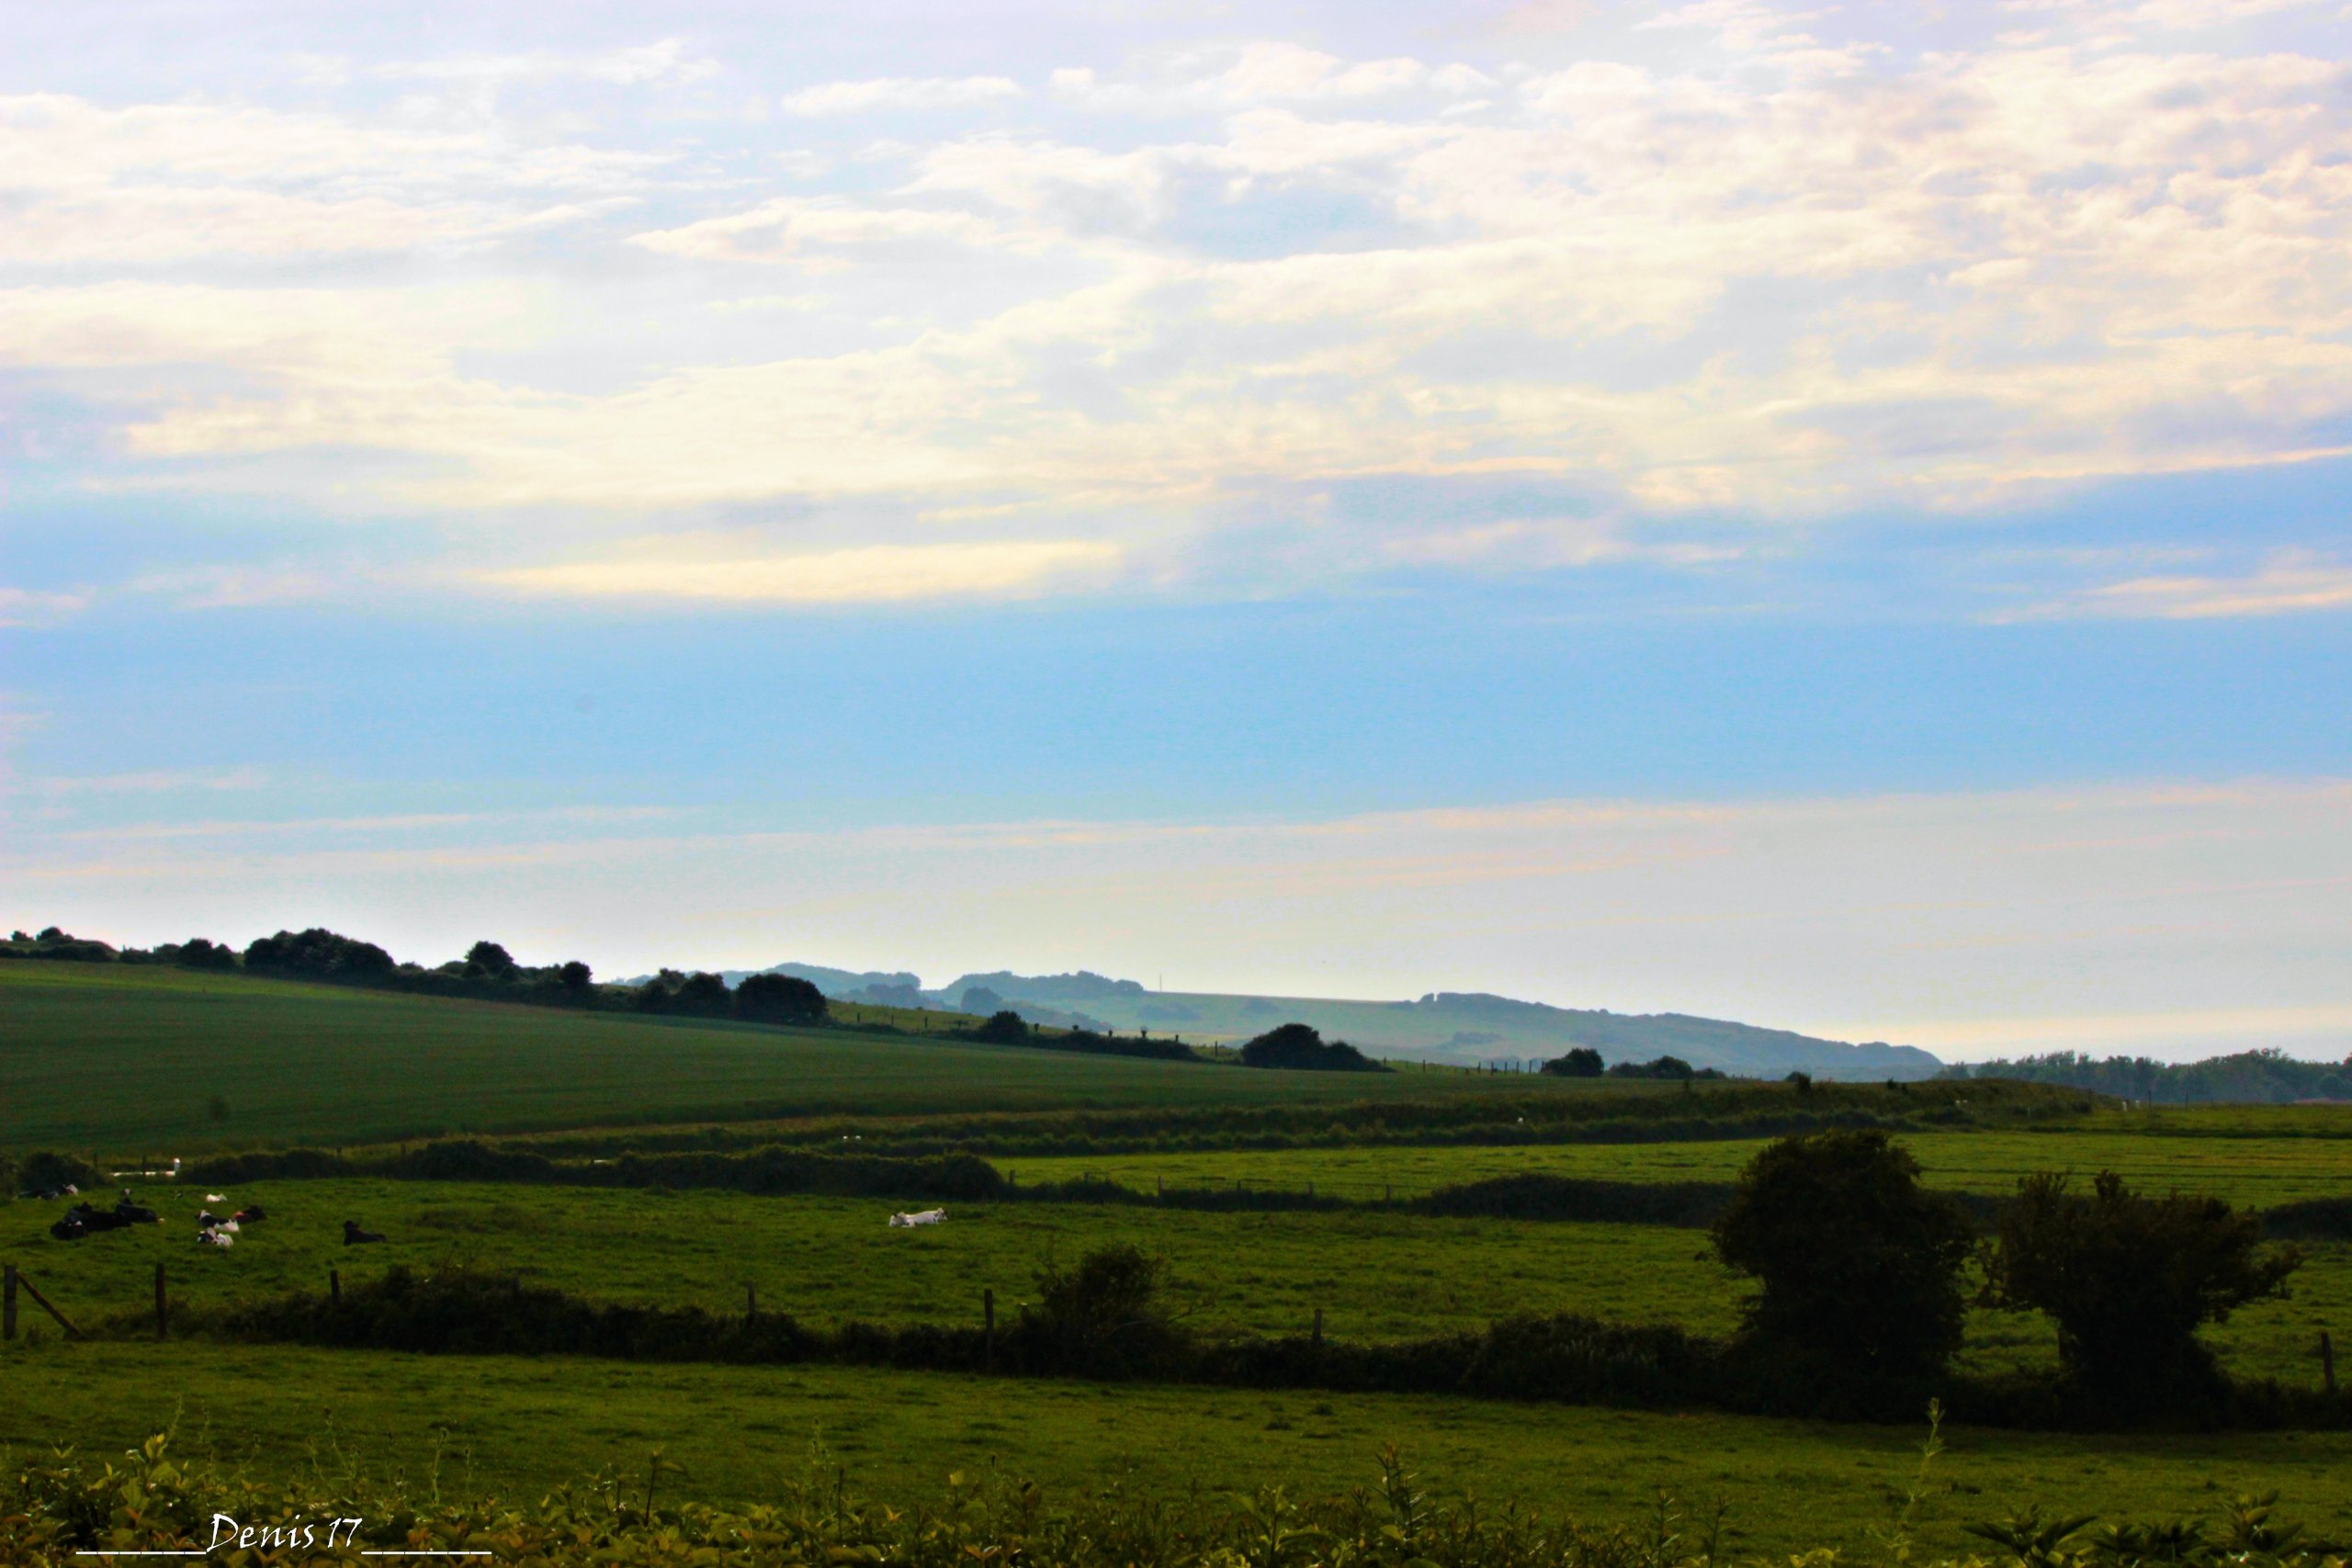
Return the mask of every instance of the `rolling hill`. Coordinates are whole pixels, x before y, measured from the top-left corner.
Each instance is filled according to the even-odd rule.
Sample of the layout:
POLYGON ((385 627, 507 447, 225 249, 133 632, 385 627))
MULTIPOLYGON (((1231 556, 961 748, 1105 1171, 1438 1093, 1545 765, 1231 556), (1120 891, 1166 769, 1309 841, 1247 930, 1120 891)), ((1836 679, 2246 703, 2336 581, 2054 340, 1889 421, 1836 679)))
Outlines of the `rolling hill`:
MULTIPOLYGON (((1792 1071, 1846 1080, 1921 1079, 1936 1075, 1944 1064, 1925 1050, 1881 1043, 1849 1043, 1731 1021, 1673 1013, 1637 1015, 1559 1008, 1481 993, 1434 992, 1415 1000, 1388 1002, 1311 998, 1151 991, 1137 982, 1087 973, 1030 976, 1002 971, 967 974, 942 987, 915 992, 924 1006, 959 1008, 967 990, 980 989, 1034 1021, 1056 1025, 1085 1021, 1124 1032, 1144 1030, 1195 1040, 1227 1041, 1246 1038, 1294 1020, 1375 1053, 1454 1062, 1555 1056, 1574 1046, 1590 1046, 1611 1063, 1669 1055, 1739 1076, 1779 1077, 1792 1071)), ((872 983, 886 978, 902 999, 911 975, 864 975, 788 963, 772 971, 807 977, 833 997, 878 1001, 872 983)))

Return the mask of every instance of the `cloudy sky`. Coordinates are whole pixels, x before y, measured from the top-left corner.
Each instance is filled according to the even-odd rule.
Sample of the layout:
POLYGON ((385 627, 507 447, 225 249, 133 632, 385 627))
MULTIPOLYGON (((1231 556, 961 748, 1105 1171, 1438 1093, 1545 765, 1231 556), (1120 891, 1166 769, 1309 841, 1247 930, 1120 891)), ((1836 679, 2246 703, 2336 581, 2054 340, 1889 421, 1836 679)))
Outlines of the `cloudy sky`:
POLYGON ((2352 1050, 2352 17, 2343 0, 2029 0, 1941 6, 1093 4, 335 6, 130 0, 11 9, 0 103, 0 919, 143 942, 327 922, 434 961, 482 935, 603 969, 807 960, 922 970, 1093 967, 1184 987, 1386 996, 1483 988, 1569 1004, 1708 1012, 1939 1049, 2352 1050))

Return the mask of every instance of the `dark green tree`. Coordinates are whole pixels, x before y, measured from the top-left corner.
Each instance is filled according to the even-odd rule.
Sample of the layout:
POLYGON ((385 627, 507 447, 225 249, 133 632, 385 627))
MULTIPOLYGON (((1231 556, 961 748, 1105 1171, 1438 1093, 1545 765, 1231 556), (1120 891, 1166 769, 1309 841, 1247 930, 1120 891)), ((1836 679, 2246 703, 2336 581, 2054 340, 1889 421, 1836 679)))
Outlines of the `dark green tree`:
POLYGON ((1358 1049, 1344 1042, 1324 1042, 1316 1029, 1302 1022, 1287 1022, 1246 1043, 1238 1055, 1242 1066, 1342 1071, 1387 1071, 1385 1066, 1364 1056, 1358 1049))
POLYGON ((563 964, 558 971, 558 979, 566 990, 584 993, 590 988, 593 978, 593 971, 590 965, 575 959, 563 964))
POLYGON ((1541 1070, 1544 1075, 1582 1078, 1601 1077, 1604 1070, 1603 1058, 1598 1050, 1590 1047, 1579 1046, 1571 1048, 1564 1055, 1545 1062, 1541 1070))
POLYGON ((2299 1249, 2267 1247, 2260 1215, 2237 1212, 2218 1197, 2173 1193, 2158 1200, 2133 1194, 2113 1172, 2101 1172, 2087 1194, 2071 1190, 2064 1175, 2044 1172, 2022 1179, 2017 1198, 2005 1211, 1984 1260, 1986 1303, 2009 1311, 2041 1310, 2057 1321, 2062 1360, 2086 1390, 2129 1405, 2174 1399, 2213 1385, 2219 1374, 2196 1332, 2203 1324, 2223 1322, 2238 1306, 2286 1293, 2286 1280, 2303 1260, 2299 1249))
POLYGON ((736 987, 733 996, 735 1015, 747 1020, 771 1023, 808 1024, 823 1021, 828 1016, 828 999, 813 983, 800 977, 763 973, 747 976, 736 987))
POLYGON ((1762 1289, 1744 1310, 1744 1337, 1787 1358, 1781 1364, 1798 1376, 1857 1391, 1891 1391, 1937 1372, 1960 1343, 1965 1307, 1960 1276, 1973 1247, 1969 1226, 1955 1202, 1922 1189, 1917 1163, 1879 1130, 1835 1130, 1779 1140, 1756 1156, 1743 1170, 1729 1203, 1712 1229, 1715 1250, 1724 1263, 1755 1278, 1762 1289))
POLYGON ((469 973, 496 980, 512 979, 518 966, 508 951, 502 944, 489 941, 479 941, 469 948, 465 957, 465 964, 469 973))
POLYGON ((1117 1244, 1088 1251, 1072 1269, 1050 1262, 1036 1274, 1037 1301, 1023 1311, 1017 1336, 1026 1357, 1045 1370, 1103 1377, 1134 1376, 1166 1368, 1185 1348, 1185 1338, 1164 1300, 1166 1263, 1130 1244, 1117 1244))

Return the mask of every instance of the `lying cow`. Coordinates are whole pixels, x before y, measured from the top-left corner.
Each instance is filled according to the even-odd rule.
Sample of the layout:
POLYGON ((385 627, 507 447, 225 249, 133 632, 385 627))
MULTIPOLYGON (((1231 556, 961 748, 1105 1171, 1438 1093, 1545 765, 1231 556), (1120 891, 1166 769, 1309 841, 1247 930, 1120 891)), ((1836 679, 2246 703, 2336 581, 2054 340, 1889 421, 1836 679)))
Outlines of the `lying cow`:
POLYGON ((233 1247, 236 1237, 225 1230, 210 1228, 200 1229, 196 1240, 198 1245, 224 1248, 233 1247))
POLYGON ((239 1224, 246 1224, 262 1222, 266 1217, 266 1213, 260 1204, 253 1204, 240 1209, 232 1217, 232 1222, 239 1224))
POLYGON ((909 1228, 916 1226, 932 1225, 943 1223, 945 1216, 944 1207, 922 1212, 893 1213, 888 1222, 891 1228, 909 1228))
POLYGON ((381 1243, 387 1239, 380 1234, 369 1232, 360 1227, 356 1221, 346 1220, 344 1224, 344 1241, 345 1246, 381 1243))
POLYGON ((77 1240, 93 1234, 127 1228, 135 1224, 158 1223, 160 1217, 152 1210, 131 1203, 127 1197, 111 1211, 100 1211, 86 1201, 75 1205, 50 1227, 51 1235, 59 1240, 77 1240))

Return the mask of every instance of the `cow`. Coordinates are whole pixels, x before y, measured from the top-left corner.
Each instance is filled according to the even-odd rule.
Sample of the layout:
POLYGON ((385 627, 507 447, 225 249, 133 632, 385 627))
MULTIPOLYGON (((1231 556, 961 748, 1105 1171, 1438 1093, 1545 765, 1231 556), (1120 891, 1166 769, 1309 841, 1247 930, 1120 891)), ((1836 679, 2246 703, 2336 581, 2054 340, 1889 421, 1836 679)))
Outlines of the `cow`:
POLYGON ((232 1217, 234 1222, 241 1224, 247 1224, 263 1221, 266 1216, 262 1205, 254 1204, 239 1209, 232 1217))
POLYGON ((345 1246, 382 1243, 386 1238, 380 1234, 369 1232, 362 1228, 356 1221, 346 1220, 344 1224, 344 1241, 345 1246))
POLYGON ((200 1230, 196 1239, 198 1245, 226 1248, 234 1246, 235 1237, 223 1230, 208 1228, 200 1230))
POLYGON ((891 1228, 906 1228, 937 1224, 944 1222, 946 1214, 943 1207, 921 1212, 894 1213, 888 1222, 891 1228))

